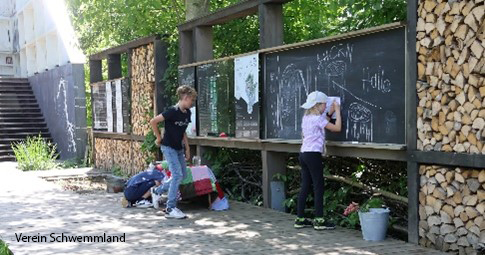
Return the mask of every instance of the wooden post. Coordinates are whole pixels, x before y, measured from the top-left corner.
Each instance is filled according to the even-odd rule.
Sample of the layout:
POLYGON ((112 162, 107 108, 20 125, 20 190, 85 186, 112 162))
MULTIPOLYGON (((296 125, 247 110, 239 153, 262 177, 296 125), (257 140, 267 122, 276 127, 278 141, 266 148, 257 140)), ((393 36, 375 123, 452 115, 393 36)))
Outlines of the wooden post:
POLYGON ((128 106, 130 110, 129 109, 128 122, 129 120, 128 130, 124 131, 126 132, 130 134, 131 134, 132 130, 131 111, 131 98, 132 78, 132 56, 133 52, 132 48, 129 48, 127 52, 127 75, 128 89, 129 99, 128 106))
POLYGON ((162 113, 165 108, 166 108, 168 104, 169 96, 165 91, 165 83, 163 79, 165 72, 168 68, 168 53, 167 51, 168 47, 166 43, 158 39, 154 41, 154 53, 155 61, 154 59, 155 69, 155 115, 162 113))
POLYGON ((194 62, 193 41, 193 31, 191 30, 189 31, 182 31, 180 32, 179 43, 179 59, 180 65, 188 64, 194 62))
POLYGON ((286 153, 268 151, 264 150, 261 153, 262 159, 263 181, 262 185, 263 193, 263 203, 264 207, 269 208, 271 207, 271 187, 270 185, 273 180, 274 175, 279 173, 282 174, 286 174, 286 153))
POLYGON ((206 146, 198 145, 196 147, 196 155, 200 157, 201 159, 201 164, 204 165, 210 165, 208 160, 203 156, 208 149, 206 146))
POLYGON ((407 166, 408 184, 408 242, 417 244, 419 240, 419 182, 420 179, 418 165, 414 160, 411 160, 411 152, 416 151, 417 147, 417 103, 416 97, 417 69, 416 36, 417 14, 417 0, 409 0, 407 6, 407 23, 406 46, 406 55, 405 59, 406 65, 406 75, 405 79, 406 93, 406 133, 408 156, 407 166))
POLYGON ((102 73, 102 64, 101 60, 89 60, 90 76, 90 83, 93 83, 98 82, 103 80, 102 73))
POLYGON ((121 60, 121 55, 119 54, 109 54, 107 59, 108 63, 108 78, 109 80, 118 78, 122 77, 121 60))
POLYGON ((283 44, 283 5, 280 3, 276 4, 259 4, 259 14, 260 36, 260 49, 278 46, 283 44))
POLYGON ((194 57, 196 62, 213 59, 213 31, 211 26, 204 26, 202 27, 195 27, 193 34, 193 41, 194 57))

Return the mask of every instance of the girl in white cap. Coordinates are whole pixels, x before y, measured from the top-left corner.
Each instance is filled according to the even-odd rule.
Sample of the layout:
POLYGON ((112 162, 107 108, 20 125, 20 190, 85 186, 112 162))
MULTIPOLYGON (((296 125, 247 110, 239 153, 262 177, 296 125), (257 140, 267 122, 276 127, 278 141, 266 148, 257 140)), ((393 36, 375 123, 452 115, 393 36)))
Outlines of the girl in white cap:
POLYGON ((315 91, 308 95, 307 100, 301 107, 306 109, 302 122, 302 145, 299 159, 301 166, 301 189, 298 197, 297 210, 297 218, 294 225, 295 228, 303 228, 309 226, 313 226, 315 230, 335 229, 335 225, 323 219, 323 190, 324 186, 323 171, 322 153, 325 147, 325 129, 334 132, 339 132, 341 129, 341 121, 340 106, 334 101, 329 112, 325 116, 327 97, 323 92, 315 91), (311 183, 313 183, 314 192, 315 214, 315 218, 313 222, 308 219, 304 218, 304 212, 306 200, 310 189, 311 183), (336 119, 335 124, 329 123, 329 117, 334 110, 336 114, 336 119))

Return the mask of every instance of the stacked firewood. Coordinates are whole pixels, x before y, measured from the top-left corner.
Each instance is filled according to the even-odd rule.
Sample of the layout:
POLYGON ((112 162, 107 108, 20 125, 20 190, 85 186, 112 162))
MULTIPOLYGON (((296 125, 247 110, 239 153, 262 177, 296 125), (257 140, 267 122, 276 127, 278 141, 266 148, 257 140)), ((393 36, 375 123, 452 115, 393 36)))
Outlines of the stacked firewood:
POLYGON ((419 199, 420 204, 419 209, 420 220, 419 225, 420 244, 424 246, 436 248, 445 251, 450 251, 459 252, 459 254, 476 254, 477 246, 481 243, 485 243, 485 169, 479 170, 471 170, 458 168, 453 169, 436 166, 421 166, 420 171, 421 177, 419 199))
POLYGON ((438 151, 480 154, 485 154, 485 43, 484 0, 449 1, 437 0, 420 0, 418 10, 417 32, 418 72, 419 81, 417 85, 418 95, 418 149, 426 151, 438 151))
POLYGON ((119 167, 123 173, 130 176, 135 174, 143 170, 147 167, 146 160, 150 158, 150 155, 142 152, 141 147, 141 143, 137 141, 95 138, 95 168, 111 171, 115 168, 119 167))
POLYGON ((133 49, 131 57, 132 72, 131 87, 131 111, 132 133, 136 135, 145 135, 150 131, 149 120, 153 117, 154 101, 155 72, 154 51, 153 43, 150 44, 133 49))

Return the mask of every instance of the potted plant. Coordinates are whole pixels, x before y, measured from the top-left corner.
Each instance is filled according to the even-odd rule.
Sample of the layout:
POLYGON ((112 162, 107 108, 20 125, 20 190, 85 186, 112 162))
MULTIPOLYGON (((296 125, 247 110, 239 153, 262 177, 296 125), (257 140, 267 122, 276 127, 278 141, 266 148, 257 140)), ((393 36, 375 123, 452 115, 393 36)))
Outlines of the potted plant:
POLYGON ((376 197, 372 197, 361 206, 356 203, 352 202, 345 210, 344 214, 349 220, 356 219, 358 214, 358 219, 360 223, 363 236, 363 240, 374 241, 380 241, 385 239, 386 237, 389 221, 389 216, 390 210, 384 207, 384 203, 382 199, 376 197))

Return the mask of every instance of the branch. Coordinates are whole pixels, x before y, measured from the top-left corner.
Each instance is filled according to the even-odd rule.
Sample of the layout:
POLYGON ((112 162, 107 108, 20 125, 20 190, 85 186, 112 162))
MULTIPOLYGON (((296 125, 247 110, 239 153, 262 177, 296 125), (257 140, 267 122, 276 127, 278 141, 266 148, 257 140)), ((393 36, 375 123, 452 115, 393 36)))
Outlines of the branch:
MULTIPOLYGON (((380 193, 381 195, 406 205, 408 204, 408 198, 394 194, 390 192, 386 191, 367 185, 360 182, 356 181, 343 177, 335 175, 324 175, 324 178, 335 181, 341 182, 352 186, 358 188, 368 191, 372 193, 380 193)), ((289 192, 290 195, 293 195, 299 192, 299 188, 289 192)), ((301 167, 297 166, 294 166, 289 168, 299 169, 301 167)))

